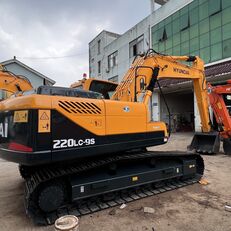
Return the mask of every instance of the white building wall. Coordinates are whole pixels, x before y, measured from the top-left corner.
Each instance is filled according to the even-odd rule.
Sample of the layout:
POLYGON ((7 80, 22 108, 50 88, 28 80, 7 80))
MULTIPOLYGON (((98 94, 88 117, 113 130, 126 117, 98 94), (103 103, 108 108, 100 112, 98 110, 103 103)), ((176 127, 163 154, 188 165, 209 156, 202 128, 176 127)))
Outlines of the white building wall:
POLYGON ((195 92, 194 95, 194 116, 195 130, 196 132, 200 132, 202 131, 201 128, 201 121, 199 112, 196 99, 195 92))
POLYGON ((152 120, 155 121, 160 121, 160 96, 158 92, 154 93, 153 92, 152 99, 152 120))
POLYGON ((156 24, 163 20, 186 5, 194 0, 180 0, 182 1, 175 0, 171 0, 148 16, 129 30, 120 36, 111 32, 103 31, 95 38, 89 43, 89 48, 90 58, 89 56, 90 77, 94 77, 98 76, 97 67, 98 61, 101 61, 102 65, 102 72, 99 77, 107 80, 107 79, 118 75, 120 81, 128 69, 133 59, 134 58, 129 58, 129 43, 140 36, 144 34, 144 51, 147 51, 152 45, 150 44, 151 38, 151 27, 156 24), (110 70, 108 68, 108 56, 118 50, 118 65, 110 70), (102 51, 100 55, 98 55, 97 50, 97 42, 100 38, 102 51))
POLYGON ((118 51, 118 65, 104 73, 103 72, 104 79, 108 79, 111 77, 118 75, 119 79, 119 81, 121 81, 126 72, 129 68, 134 58, 134 57, 130 58, 129 55, 129 43, 141 36, 143 35, 144 37, 144 51, 147 51, 150 46, 150 32, 149 28, 150 22, 150 18, 149 16, 143 20, 139 23, 126 32, 121 36, 105 47, 104 52, 105 55, 103 61, 106 68, 108 64, 108 55, 116 51, 118 51))
POLYGON ((119 35, 117 34, 105 31, 102 31, 100 34, 89 43, 89 76, 92 77, 97 77, 101 79, 105 79, 105 74, 107 66, 105 62, 102 60, 104 60, 106 55, 104 50, 106 46, 119 37, 119 35), (101 72, 99 75, 98 70, 98 62, 101 61, 101 72), (98 51, 98 41, 100 41, 100 54, 98 51))

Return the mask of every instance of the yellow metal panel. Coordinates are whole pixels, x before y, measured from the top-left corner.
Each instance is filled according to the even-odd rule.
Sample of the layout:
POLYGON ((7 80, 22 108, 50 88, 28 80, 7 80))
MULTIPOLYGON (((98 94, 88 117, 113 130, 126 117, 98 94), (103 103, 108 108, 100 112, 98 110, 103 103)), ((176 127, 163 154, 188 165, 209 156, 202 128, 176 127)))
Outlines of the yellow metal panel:
POLYGON ((106 134, 124 134, 133 133, 146 132, 146 108, 144 104, 143 103, 125 102, 115 101, 109 100, 105 100, 106 122, 106 134))
POLYGON ((168 136, 167 131, 166 124, 163 122, 149 122, 147 125, 147 132, 164 131, 165 133, 166 138, 168 136))
POLYGON ((104 100, 96 99, 91 99, 66 97, 62 97, 58 96, 60 97, 53 98, 52 104, 52 108, 53 108, 58 111, 73 122, 77 124, 87 130, 97 135, 105 135, 105 111, 104 100), (93 114, 89 113, 93 111, 90 110, 82 110, 82 113, 73 113, 75 112, 69 110, 70 112, 66 111, 66 110, 59 106, 59 101, 73 102, 76 103, 94 103, 99 109, 100 107, 100 113, 96 114, 92 113, 93 114))
POLYGON ((7 99, 3 101, 1 101, 0 106, 1 110, 11 110, 36 109, 51 109, 51 104, 52 96, 38 95, 34 94, 36 95, 20 96, 13 98, 7 99))
POLYGON ((51 119, 50 117, 51 115, 50 110, 39 110, 38 113, 38 132, 41 133, 46 133, 50 132, 51 123, 51 119))

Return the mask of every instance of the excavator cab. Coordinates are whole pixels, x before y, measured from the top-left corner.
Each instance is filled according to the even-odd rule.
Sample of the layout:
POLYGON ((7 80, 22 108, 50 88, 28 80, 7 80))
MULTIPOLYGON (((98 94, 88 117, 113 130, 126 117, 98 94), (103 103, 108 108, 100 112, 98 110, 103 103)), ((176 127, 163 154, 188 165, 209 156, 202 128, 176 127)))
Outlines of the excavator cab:
POLYGON ((117 83, 110 81, 101 80, 101 79, 90 78, 88 79, 83 79, 77 82, 72 84, 70 87, 73 88, 82 89, 90 91, 97 92, 103 95, 105 99, 110 99, 112 95, 116 89, 118 85, 117 83))

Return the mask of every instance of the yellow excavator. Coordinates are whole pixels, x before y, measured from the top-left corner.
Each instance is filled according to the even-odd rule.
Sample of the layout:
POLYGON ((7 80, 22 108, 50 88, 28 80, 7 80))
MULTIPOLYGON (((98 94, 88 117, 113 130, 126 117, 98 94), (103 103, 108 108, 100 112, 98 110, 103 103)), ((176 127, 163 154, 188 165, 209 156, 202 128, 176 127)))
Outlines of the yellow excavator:
POLYGON ((211 130, 209 116, 206 84, 203 61, 198 56, 167 56, 157 53, 153 50, 149 50, 145 55, 137 56, 130 68, 110 99, 105 99, 102 94, 81 89, 49 86, 41 86, 32 94, 8 99, 1 102, 0 121, 0 157, 13 162, 19 163, 21 175, 25 178, 25 197, 26 213, 38 224, 52 224, 57 217, 67 214, 84 215, 123 203, 177 188, 197 181, 203 175, 204 167, 203 160, 199 154, 175 151, 168 152, 152 151, 147 151, 146 147, 164 144, 168 141, 169 135, 165 122, 155 122, 151 120, 149 102, 154 88, 158 83, 158 79, 164 78, 179 79, 192 79, 202 123, 202 130, 207 135, 205 140, 208 151, 214 151, 215 143, 211 145, 210 138, 214 141, 216 136, 211 130), (181 61, 189 62, 193 65, 184 65, 181 61))
POLYGON ((32 90, 33 88, 30 82, 26 77, 17 75, 7 70, 1 65, 0 66, 0 89, 5 91, 8 92, 9 95, 21 92, 32 90))

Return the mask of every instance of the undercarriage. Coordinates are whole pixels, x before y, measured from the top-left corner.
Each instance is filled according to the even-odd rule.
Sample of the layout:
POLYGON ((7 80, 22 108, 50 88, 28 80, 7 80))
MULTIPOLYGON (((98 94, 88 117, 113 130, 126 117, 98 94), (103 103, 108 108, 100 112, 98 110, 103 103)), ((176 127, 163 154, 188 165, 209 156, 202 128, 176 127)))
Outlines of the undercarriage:
POLYGON ((59 217, 68 214, 73 214, 79 216, 87 214, 118 205, 163 192, 168 191, 191 184, 195 183, 200 179, 203 174, 204 168, 203 160, 200 155, 181 152, 165 152, 135 151, 123 153, 110 157, 92 160, 87 162, 52 166, 47 166, 39 168, 28 177, 26 178, 25 187, 25 199, 26 211, 36 224, 40 224, 44 225, 51 224, 59 217))

